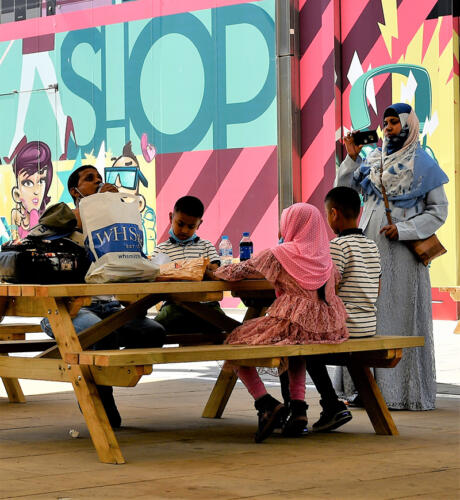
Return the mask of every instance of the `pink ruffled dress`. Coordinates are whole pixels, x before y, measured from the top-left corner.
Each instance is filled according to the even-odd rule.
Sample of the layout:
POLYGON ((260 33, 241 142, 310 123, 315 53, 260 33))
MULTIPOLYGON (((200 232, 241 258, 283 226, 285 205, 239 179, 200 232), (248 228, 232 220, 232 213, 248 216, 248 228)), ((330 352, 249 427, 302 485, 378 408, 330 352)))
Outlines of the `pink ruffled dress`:
POLYGON ((316 290, 308 290, 301 287, 292 276, 285 271, 270 249, 260 252, 256 257, 241 263, 222 267, 215 271, 216 276, 227 281, 236 281, 251 277, 256 272, 263 274, 267 280, 273 283, 276 292, 277 298, 267 311, 268 315, 250 320, 233 330, 226 340, 226 344, 246 344, 250 345, 267 344, 277 345, 323 343, 336 344, 347 340, 349 336, 346 326, 346 311, 343 303, 335 292, 335 286, 340 279, 340 275, 334 266, 330 279, 326 282, 325 293, 327 304, 319 298, 316 290))

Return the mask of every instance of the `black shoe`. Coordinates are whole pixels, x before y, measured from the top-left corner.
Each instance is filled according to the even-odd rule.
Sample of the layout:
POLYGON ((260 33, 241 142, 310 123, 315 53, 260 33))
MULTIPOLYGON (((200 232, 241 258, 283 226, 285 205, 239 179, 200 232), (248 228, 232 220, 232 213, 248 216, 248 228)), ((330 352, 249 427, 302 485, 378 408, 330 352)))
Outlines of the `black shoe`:
POLYGON ((113 387, 109 386, 105 386, 97 385, 97 387, 100 397, 108 418, 110 425, 114 428, 121 428, 121 417, 116 406, 113 395, 113 387))
POLYGON ((297 400, 291 400, 289 407, 289 415, 284 426, 283 431, 283 436, 288 437, 299 437, 308 433, 308 426, 307 412, 308 406, 305 401, 297 400))
POLYGON ((258 429, 255 435, 255 442, 260 443, 272 434, 275 428, 278 427, 282 419, 285 418, 286 411, 285 406, 270 395, 268 394, 255 401, 255 406, 258 411, 258 417, 259 421, 258 425, 258 429))
POLYGON ((353 397, 347 400, 347 403, 349 407, 362 408, 364 407, 364 405, 359 395, 357 394, 356 393, 353 397))
POLYGON ((338 401, 338 403, 333 409, 324 408, 320 415, 320 419, 312 425, 312 430, 315 432, 327 432, 338 428, 348 422, 352 419, 352 415, 343 402, 338 401))

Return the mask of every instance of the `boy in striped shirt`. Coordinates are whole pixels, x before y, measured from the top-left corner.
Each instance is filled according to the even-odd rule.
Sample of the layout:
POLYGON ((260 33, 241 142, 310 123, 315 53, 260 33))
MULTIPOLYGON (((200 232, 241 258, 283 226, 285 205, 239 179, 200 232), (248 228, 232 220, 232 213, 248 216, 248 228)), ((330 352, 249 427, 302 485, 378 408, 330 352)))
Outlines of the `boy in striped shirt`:
POLYGON ((328 222, 332 229, 338 236, 330 242, 331 256, 341 275, 341 279, 338 289, 338 295, 344 303, 348 314, 347 327, 352 338, 373 336, 376 332, 376 309, 375 305, 379 292, 381 271, 379 250, 375 242, 364 235, 362 229, 358 229, 358 220, 361 204, 359 194, 354 189, 347 187, 335 187, 326 195, 325 202, 328 222))
MULTIPOLYGON (((194 196, 184 196, 175 203, 173 211, 169 213, 171 225, 168 240, 159 244, 154 250, 152 256, 154 257, 160 253, 166 254, 173 261, 189 258, 197 258, 201 257, 208 258, 210 262, 206 272, 211 272, 218 268, 220 264, 219 256, 213 244, 209 241, 200 238, 196 233, 201 224, 204 211, 203 202, 194 196)), ((216 332, 218 330, 183 308, 172 302, 165 302, 156 317, 155 320, 164 326, 167 331, 177 333, 216 332)), ((218 302, 207 302, 206 305, 219 313, 224 314, 218 302)))
MULTIPOLYGON (((330 241, 331 257, 340 273, 341 277, 338 287, 338 295, 344 303, 348 314, 347 325, 351 338, 356 338, 376 335, 376 326, 375 304, 379 291, 379 285, 381 272, 379 252, 376 243, 363 235, 362 230, 358 228, 358 220, 360 212, 361 201, 358 192, 348 187, 336 187, 329 191, 325 198, 325 205, 328 222, 331 228, 339 236, 330 241)), ((307 363, 307 370, 321 396, 320 403, 323 409, 320 418, 313 426, 313 432, 325 432, 335 429, 352 419, 352 415, 343 402, 338 400, 337 394, 334 389, 325 365, 312 356, 307 363)))

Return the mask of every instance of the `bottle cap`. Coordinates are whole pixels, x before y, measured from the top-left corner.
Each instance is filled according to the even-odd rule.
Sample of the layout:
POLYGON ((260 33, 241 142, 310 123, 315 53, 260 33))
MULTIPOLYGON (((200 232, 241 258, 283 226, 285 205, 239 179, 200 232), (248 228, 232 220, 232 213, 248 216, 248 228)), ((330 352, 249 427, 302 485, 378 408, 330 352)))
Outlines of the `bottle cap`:
POLYGON ((243 237, 249 237, 249 234, 251 233, 247 232, 243 232, 243 237))
POLYGON ((228 236, 227 235, 223 235, 222 238, 222 240, 224 240, 228 239, 228 236))

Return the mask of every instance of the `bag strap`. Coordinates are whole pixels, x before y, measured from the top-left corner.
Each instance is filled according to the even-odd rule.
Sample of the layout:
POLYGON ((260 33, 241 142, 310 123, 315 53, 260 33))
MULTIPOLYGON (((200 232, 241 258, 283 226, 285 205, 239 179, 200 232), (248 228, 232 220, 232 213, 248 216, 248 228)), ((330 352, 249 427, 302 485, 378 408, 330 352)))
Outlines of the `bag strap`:
POLYGON ((389 203, 386 191, 384 186, 382 177, 383 169, 383 162, 381 157, 380 167, 380 171, 381 191, 383 196, 385 207, 385 211, 387 219, 389 225, 393 225, 393 223, 391 215, 391 210, 389 206, 389 203))

